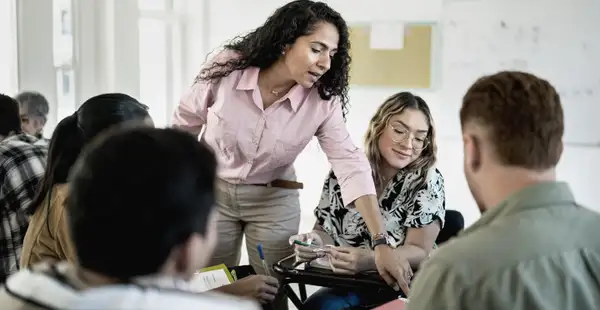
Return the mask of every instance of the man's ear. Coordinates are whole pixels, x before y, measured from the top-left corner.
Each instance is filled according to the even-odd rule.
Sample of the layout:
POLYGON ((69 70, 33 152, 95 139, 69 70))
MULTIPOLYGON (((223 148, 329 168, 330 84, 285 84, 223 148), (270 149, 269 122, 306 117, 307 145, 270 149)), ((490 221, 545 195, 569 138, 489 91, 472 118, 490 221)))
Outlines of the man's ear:
POLYGON ((463 145, 463 155, 465 167, 469 166, 471 159, 472 155, 472 151, 471 138, 469 135, 463 133, 462 137, 463 145))
POLYGON ((481 166, 482 157, 481 142, 479 138, 473 135, 467 134, 463 134, 464 154, 465 165, 473 172, 477 172, 481 166))
POLYGON ((558 147, 558 157, 559 159, 563 157, 562 156, 564 149, 564 144, 563 140, 561 140, 558 147))

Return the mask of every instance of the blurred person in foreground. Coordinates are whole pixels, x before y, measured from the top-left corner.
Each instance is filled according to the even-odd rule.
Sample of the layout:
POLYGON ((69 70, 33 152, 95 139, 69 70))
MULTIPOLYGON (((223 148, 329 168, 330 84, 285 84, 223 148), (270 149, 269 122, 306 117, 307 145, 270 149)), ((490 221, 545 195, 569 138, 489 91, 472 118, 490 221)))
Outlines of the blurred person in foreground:
POLYGON ((597 240, 600 233, 600 215, 578 204, 568 184, 557 181, 555 170, 563 151, 564 116, 558 93, 548 81, 527 73, 517 72, 502 72, 478 79, 465 94, 460 112, 464 146, 464 170, 469 187, 482 215, 479 220, 434 253, 421 269, 411 289, 408 306, 409 310, 438 309, 501 309, 520 310, 541 309, 574 310, 597 309, 600 304, 600 244, 597 240))
POLYGON ((217 162, 212 150, 187 133, 172 129, 156 129, 130 124, 134 128, 122 129, 98 138, 85 148, 70 174, 70 189, 66 205, 68 222, 77 257, 77 263, 62 262, 41 264, 22 270, 8 279, 0 294, 0 303, 3 309, 205 309, 212 307, 224 309, 260 309, 256 302, 214 293, 197 293, 188 280, 207 263, 216 243, 215 185, 217 162))
MULTIPOLYGON (((27 268, 45 261, 66 261, 72 263, 77 263, 77 254, 69 231, 66 204, 70 189, 69 174, 83 149, 100 135, 110 129, 127 123, 136 122, 150 127, 154 126, 147 107, 134 98, 123 93, 106 93, 89 98, 71 115, 61 120, 54 130, 48 151, 47 164, 44 176, 37 187, 37 194, 29 205, 27 213, 31 215, 24 239, 19 264, 20 268, 27 268)), ((243 279, 217 289, 223 293, 254 298, 266 304, 273 299, 277 292, 278 283, 276 279, 262 275, 250 275, 242 273, 249 266, 237 266, 236 270, 243 279)))

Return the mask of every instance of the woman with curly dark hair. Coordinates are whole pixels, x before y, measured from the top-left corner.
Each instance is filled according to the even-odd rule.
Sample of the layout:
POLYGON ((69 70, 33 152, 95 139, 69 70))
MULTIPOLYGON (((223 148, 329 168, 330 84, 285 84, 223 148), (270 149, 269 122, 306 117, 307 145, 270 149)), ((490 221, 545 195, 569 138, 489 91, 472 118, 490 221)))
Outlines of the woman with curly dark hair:
POLYGON ((265 273, 257 252, 257 244, 262 243, 267 264, 271 264, 294 252, 287 238, 298 233, 300 218, 299 190, 303 187, 296 180, 293 164, 296 158, 315 135, 340 181, 341 192, 348 207, 356 207, 365 221, 374 241, 378 270, 391 285, 405 281, 386 241, 386 234, 378 204, 369 161, 352 141, 345 125, 345 114, 348 109, 349 41, 348 28, 343 18, 325 3, 306 0, 297 0, 280 7, 257 29, 226 44, 221 52, 201 70, 189 92, 184 95, 174 114, 174 126, 194 134, 214 148, 220 163, 218 209, 221 215, 218 223, 219 243, 211 263, 233 265, 239 263, 242 238, 245 234, 251 264, 258 273, 265 273))

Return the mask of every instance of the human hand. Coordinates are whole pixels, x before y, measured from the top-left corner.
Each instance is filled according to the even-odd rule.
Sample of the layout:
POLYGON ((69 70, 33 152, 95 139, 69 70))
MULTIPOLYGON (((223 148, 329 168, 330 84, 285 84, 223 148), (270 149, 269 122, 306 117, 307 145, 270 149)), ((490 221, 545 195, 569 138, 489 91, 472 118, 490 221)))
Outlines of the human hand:
POLYGON ((324 243, 322 239, 317 232, 310 232, 308 233, 300 234, 292 236, 289 240, 290 244, 294 245, 295 254, 297 262, 304 262, 313 260, 317 258, 325 256, 325 252, 321 251, 316 251, 317 248, 323 247, 324 243), (305 246, 293 243, 296 241, 300 241, 300 242, 309 244, 312 246, 305 246))
POLYGON ((396 255, 391 247, 387 245, 380 245, 375 248, 375 262, 378 272, 385 281, 396 290, 401 289, 407 296, 409 292, 409 285, 413 275, 412 269, 408 261, 404 258, 396 255))
POLYGON ((327 253, 329 254, 330 262, 332 269, 335 273, 348 274, 355 274, 364 271, 375 269, 374 252, 368 249, 353 247, 332 247, 327 249, 327 253))
POLYGON ((278 280, 272 277, 263 275, 250 275, 234 282, 228 286, 227 291, 231 294, 236 296, 247 297, 257 300, 261 303, 265 303, 272 302, 277 294, 279 285, 278 280))

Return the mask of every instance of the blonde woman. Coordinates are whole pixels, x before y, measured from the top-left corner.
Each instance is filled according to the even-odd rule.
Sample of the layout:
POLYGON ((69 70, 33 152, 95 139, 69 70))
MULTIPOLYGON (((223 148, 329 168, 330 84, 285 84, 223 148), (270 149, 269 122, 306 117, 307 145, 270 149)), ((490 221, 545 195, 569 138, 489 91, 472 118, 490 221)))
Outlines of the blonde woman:
MULTIPOLYGON (((380 208, 383 215, 389 243, 395 250, 396 259, 400 262, 407 279, 412 277, 412 271, 427 257, 434 246, 435 239, 444 223, 445 211, 444 181, 442 175, 434 166, 436 159, 435 129, 429 108, 423 99, 408 92, 401 92, 390 97, 381 105, 371 120, 365 139, 365 150, 372 167, 380 208)), ((333 245, 328 254, 334 271, 341 273, 355 273, 372 270, 376 270, 373 251, 374 244, 363 219, 353 206, 344 207, 338 181, 331 171, 324 185, 320 202, 315 211, 317 220, 313 231, 294 237, 301 240, 311 239, 314 245, 333 245)), ((384 297, 367 292, 351 292, 332 289, 321 289, 307 300, 308 309, 337 309, 349 307, 372 305, 385 302, 384 297)), ((302 246, 296 246, 296 254, 300 260, 311 260, 316 258, 315 253, 302 246)), ((407 293, 409 282, 402 289, 407 293)))

